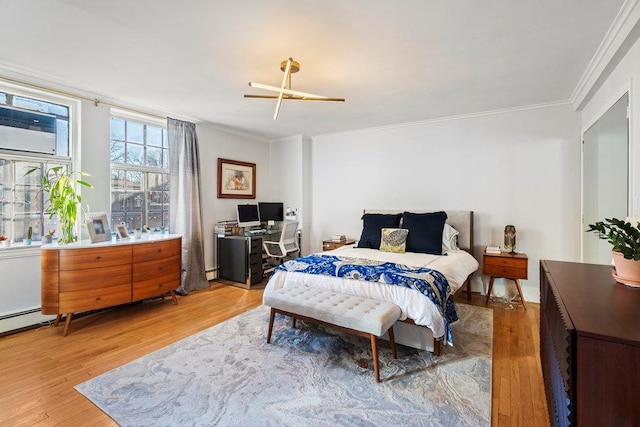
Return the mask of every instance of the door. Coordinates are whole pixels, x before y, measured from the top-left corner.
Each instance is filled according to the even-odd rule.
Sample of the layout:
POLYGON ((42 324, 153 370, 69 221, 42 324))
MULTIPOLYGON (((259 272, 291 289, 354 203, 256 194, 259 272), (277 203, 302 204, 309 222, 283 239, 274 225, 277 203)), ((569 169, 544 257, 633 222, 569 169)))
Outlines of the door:
MULTIPOLYGON (((628 214, 628 166, 629 162, 628 99, 627 92, 595 122, 583 135, 583 230, 588 229, 588 225, 607 218, 625 219, 628 214)), ((611 264, 611 245, 605 240, 599 239, 595 233, 587 233, 585 230, 583 238, 583 262, 599 264, 611 264)))

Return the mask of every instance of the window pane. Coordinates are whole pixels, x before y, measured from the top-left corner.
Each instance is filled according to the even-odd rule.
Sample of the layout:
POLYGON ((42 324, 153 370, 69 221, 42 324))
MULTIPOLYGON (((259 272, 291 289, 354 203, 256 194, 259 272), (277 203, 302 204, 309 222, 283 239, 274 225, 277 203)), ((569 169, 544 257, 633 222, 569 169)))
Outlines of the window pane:
POLYGON ((167 130, 163 128, 163 137, 162 135, 163 141, 163 147, 168 148, 167 131, 167 130))
POLYGON ((124 164, 126 163, 125 156, 125 143, 111 140, 110 145, 110 159, 111 163, 117 163, 124 164))
POLYGON ((69 156, 69 122, 66 120, 56 119, 56 155, 63 156, 69 156))
POLYGON ((148 147, 147 150, 147 166, 156 167, 162 167, 162 149, 160 148, 152 147, 148 147))
POLYGON ((50 114, 54 114, 58 116, 67 117, 69 116, 69 111, 68 107, 44 101, 18 96, 14 96, 13 105, 18 107, 41 112, 50 114))
POLYGON ((125 120, 117 117, 111 117, 111 139, 115 139, 123 141, 125 140, 125 120))
POLYGON ((162 190, 164 187, 164 185, 166 178, 165 179, 166 174, 158 173, 148 173, 148 180, 147 184, 149 190, 162 190))
POLYGON ((115 190, 124 190, 125 188, 125 172, 124 170, 116 169, 112 169, 111 174, 111 187, 112 191, 115 190))
POLYGON ((127 137, 127 141, 130 142, 144 143, 144 124, 130 121, 126 121, 127 137))
POLYGON ((128 192, 126 194, 125 205, 127 212, 135 211, 136 212, 143 210, 144 193, 140 192, 128 192))
POLYGON ((143 157, 144 153, 143 146, 135 144, 128 143, 126 146, 127 150, 127 159, 125 163, 135 165, 143 165, 143 157))
POLYGON ((126 180, 125 187, 128 191, 135 190, 142 190, 142 179, 143 173, 136 171, 126 171, 126 180))
POLYGON ((147 145, 149 146, 162 147, 162 128, 154 126, 147 125, 147 145))
POLYGON ((168 149, 163 149, 163 162, 162 167, 165 169, 169 169, 169 154, 168 149))
POLYGON ((127 213, 125 218, 125 222, 129 230, 134 230, 132 229, 138 228, 142 229, 142 213, 127 213))
POLYGON ((0 92, 0 104, 5 104, 6 106, 7 101, 7 97, 6 93, 0 92))
POLYGON ((111 219, 111 223, 114 228, 116 227, 114 226, 120 224, 125 223, 126 226, 125 216, 124 213, 120 212, 112 212, 111 219))
POLYGON ((111 208, 112 214, 116 212, 123 212, 125 209, 125 201, 126 193, 122 192, 112 192, 111 195, 111 208))

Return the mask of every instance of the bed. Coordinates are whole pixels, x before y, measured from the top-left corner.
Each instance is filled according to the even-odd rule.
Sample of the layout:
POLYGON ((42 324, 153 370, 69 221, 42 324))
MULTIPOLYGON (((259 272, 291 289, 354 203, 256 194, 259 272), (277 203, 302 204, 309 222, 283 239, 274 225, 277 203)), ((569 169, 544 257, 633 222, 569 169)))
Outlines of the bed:
POLYGON ((309 263, 311 259, 337 257, 342 261, 382 266, 388 263, 405 265, 419 270, 428 269, 435 270, 435 274, 446 279, 451 295, 465 287, 470 297, 470 275, 478 269, 478 262, 471 254, 473 246, 473 211, 413 211, 409 213, 401 211, 379 210, 365 210, 363 215, 364 225, 359 244, 347 246, 290 261, 274 271, 264 291, 265 295, 278 288, 292 286, 304 286, 392 302, 399 306, 402 313, 399 321, 394 325, 396 342, 412 347, 439 353, 441 341, 450 344, 449 326, 441 309, 417 289, 385 283, 358 280, 348 277, 338 277, 322 274, 310 274, 296 268, 297 260, 309 263), (415 243, 415 239, 431 233, 430 241, 433 246, 436 233, 440 233, 441 248, 430 250, 437 253, 420 253, 407 250, 403 253, 375 248, 386 243, 383 232, 382 242, 375 240, 376 233, 381 234, 379 229, 369 230, 372 218, 382 218, 386 221, 394 216, 401 216, 399 229, 407 225, 410 231, 404 234, 408 249, 409 237, 413 235, 413 248, 423 251, 415 243), (426 222, 426 228, 412 227, 409 221, 422 220, 443 212, 446 220, 439 217, 445 224, 426 222), (372 235, 375 241, 368 242, 372 235))

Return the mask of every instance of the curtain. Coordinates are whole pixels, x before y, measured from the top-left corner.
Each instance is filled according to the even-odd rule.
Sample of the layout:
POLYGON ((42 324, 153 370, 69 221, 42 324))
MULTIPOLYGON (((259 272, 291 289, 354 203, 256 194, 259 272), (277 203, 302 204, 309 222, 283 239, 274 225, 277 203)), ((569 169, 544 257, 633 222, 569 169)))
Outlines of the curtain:
POLYGON ((201 198, 199 155, 195 124, 174 119, 168 117, 167 124, 170 159, 170 227, 171 233, 182 234, 182 278, 181 285, 175 292, 184 295, 193 290, 206 289, 210 286, 206 276, 202 227, 201 198))

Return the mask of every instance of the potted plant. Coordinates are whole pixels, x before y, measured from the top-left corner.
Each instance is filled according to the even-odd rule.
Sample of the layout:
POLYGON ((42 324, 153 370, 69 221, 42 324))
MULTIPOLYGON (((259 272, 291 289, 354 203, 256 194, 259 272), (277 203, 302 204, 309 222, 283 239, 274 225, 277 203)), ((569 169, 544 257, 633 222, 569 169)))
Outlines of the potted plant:
POLYGON ((32 226, 29 226, 27 232, 25 242, 24 242, 26 246, 30 246, 32 244, 32 240, 33 230, 32 226))
POLYGON ((8 238, 8 237, 4 235, 0 235, 0 247, 4 247, 6 248, 10 247, 11 242, 8 238))
POLYGON ((43 244, 48 244, 52 243, 52 240, 55 233, 55 229, 50 229, 43 237, 42 235, 41 242, 43 244))
POLYGON ((601 239, 605 239, 613 246, 612 251, 615 268, 614 278, 621 283, 633 286, 640 286, 640 221, 634 225, 630 222, 614 218, 599 221, 594 224, 589 224, 588 232, 598 232, 601 239))
MULTIPOLYGON (((71 170, 62 166, 54 166, 43 171, 42 178, 42 190, 48 193, 49 197, 48 203, 46 206, 45 213, 49 214, 49 219, 56 215, 60 223, 61 235, 59 239, 59 243, 71 243, 76 241, 75 225, 77 221, 78 209, 78 205, 81 205, 81 197, 77 190, 78 185, 82 185, 93 189, 92 185, 76 177, 76 175, 85 176, 90 175, 82 172, 75 173, 71 170)), ((27 175, 40 170, 40 168, 33 168, 24 173, 27 175)))

